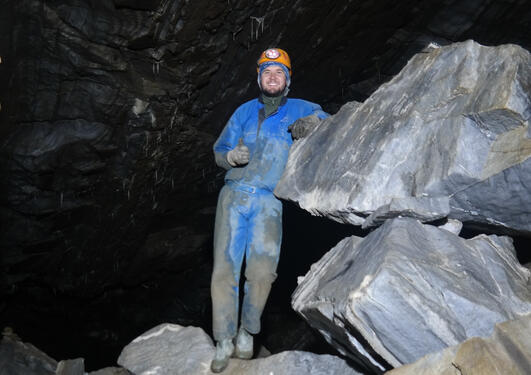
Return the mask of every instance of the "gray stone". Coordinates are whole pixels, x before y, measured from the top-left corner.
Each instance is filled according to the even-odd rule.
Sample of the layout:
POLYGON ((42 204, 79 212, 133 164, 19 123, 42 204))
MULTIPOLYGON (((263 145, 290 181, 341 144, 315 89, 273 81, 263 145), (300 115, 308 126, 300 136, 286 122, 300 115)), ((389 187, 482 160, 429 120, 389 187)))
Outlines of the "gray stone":
POLYGON ((211 360, 214 354, 214 347, 211 339, 201 328, 191 327, 184 327, 173 324, 161 324, 138 337, 125 347, 119 357, 117 363, 135 374, 149 373, 153 375, 192 374, 204 373, 209 368, 211 360))
POLYGON ((458 220, 454 219, 448 219, 446 223, 442 225, 439 226, 440 229, 443 229, 455 234, 455 235, 459 235, 463 226, 462 222, 458 220))
POLYGON ((226 371, 228 375, 278 374, 303 375, 313 374, 311 375, 324 375, 335 374, 339 375, 346 374, 352 375, 361 374, 347 365, 345 361, 337 357, 330 355, 318 355, 313 353, 300 351, 285 351, 266 358, 257 359, 250 361, 237 360, 231 361, 226 371))
POLYGON ((0 343, 0 374, 5 375, 55 375, 56 372, 57 362, 31 344, 20 341, 15 337, 11 337, 4 335, 0 343))
POLYGON ((278 197, 298 202, 300 206, 315 215, 321 215, 342 222, 368 226, 379 224, 386 218, 400 216, 413 216, 425 222, 437 219, 444 215, 485 227, 497 226, 502 230, 531 234, 531 140, 529 136, 531 77, 531 56, 529 52, 515 45, 487 47, 469 41, 442 47, 430 47, 413 57, 402 71, 389 82, 383 85, 361 105, 348 105, 319 125, 311 135, 294 143, 284 174, 275 191, 278 197))
MULTIPOLYGON (((179 375, 210 374, 210 362, 214 355, 215 349, 212 341, 202 329, 193 327, 184 327, 172 324, 162 324, 150 330, 137 338, 123 350, 118 360, 119 364, 135 374, 164 375, 179 375)), ((344 374, 355 375, 359 373, 354 370, 342 359, 329 355, 317 355, 312 353, 299 351, 286 351, 269 357, 250 360, 231 359, 228 368, 222 373, 226 375, 283 374, 297 375, 318 374, 344 374)))
POLYGON ((58 363, 56 371, 56 375, 85 375, 84 358, 77 358, 79 359, 67 360, 63 360, 58 363))
POLYGON ((88 375, 130 375, 131 373, 127 370, 123 368, 113 367, 108 367, 96 371, 90 372, 89 371, 88 375))
POLYGON ((421 221, 430 221, 446 217, 450 213, 449 201, 448 197, 406 197, 404 198, 391 198, 390 203, 381 206, 368 217, 362 225, 362 228, 373 227, 371 226, 379 225, 388 219, 403 216, 413 217, 421 221))
POLYGON ((531 373, 531 313, 521 318, 497 324, 491 337, 485 339, 476 337, 467 340, 457 346, 453 346, 437 353, 430 354, 412 364, 403 366, 388 372, 388 375, 495 375, 503 374, 520 375, 527 375, 531 373))
POLYGON ((510 237, 481 235, 467 240, 459 237, 449 231, 408 218, 389 219, 365 238, 351 237, 343 240, 310 269, 293 294, 292 305, 311 325, 322 333, 327 341, 344 354, 376 371, 380 371, 412 362, 427 354, 461 342, 470 337, 490 335, 495 324, 531 312, 530 272, 518 263, 510 237))

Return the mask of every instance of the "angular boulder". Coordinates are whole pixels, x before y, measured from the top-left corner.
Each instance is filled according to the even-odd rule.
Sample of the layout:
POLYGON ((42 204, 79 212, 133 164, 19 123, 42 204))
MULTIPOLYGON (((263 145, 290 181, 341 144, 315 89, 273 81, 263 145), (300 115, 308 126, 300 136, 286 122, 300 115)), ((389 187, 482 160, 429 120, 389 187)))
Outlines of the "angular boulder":
MULTIPOLYGON (((173 324, 162 324, 150 330, 137 338, 124 348, 118 360, 119 364, 135 374, 166 375, 179 375, 210 374, 210 363, 214 355, 215 348, 211 339, 201 328, 191 327, 185 327, 173 324)), ((222 374, 227 375, 281 374, 300 375, 312 374, 317 375, 335 374, 342 375, 362 375, 350 367, 343 359, 329 355, 319 355, 307 352, 297 351, 286 351, 269 357, 250 360, 231 359, 228 367, 222 374)))
POLYGON ((58 363, 55 373, 55 375, 86 375, 85 369, 84 360, 83 358, 78 358, 71 360, 63 360, 58 363))
POLYGON ((501 374, 522 375, 527 375, 531 373, 531 313, 521 318, 497 324, 491 337, 485 339, 476 337, 469 339, 458 345, 445 349, 441 352, 431 354, 410 365, 406 365, 388 372, 387 375, 497 375, 501 374))
POLYGON ((117 363, 121 366, 136 374, 149 373, 154 375, 173 374, 200 374, 209 368, 210 361, 214 354, 214 347, 210 338, 201 328, 193 327, 185 327, 173 324, 161 324, 138 337, 124 348, 119 357, 117 363))
POLYGON ((491 235, 480 235, 471 239, 464 239, 447 230, 428 225, 411 218, 388 219, 383 225, 363 238, 353 236, 345 239, 312 266, 293 294, 292 305, 311 325, 322 333, 327 341, 345 355, 377 372, 412 362, 431 352, 438 351, 474 336, 489 336, 495 324, 531 312, 530 271, 518 264, 510 237, 491 235))
POLYGON ((288 164, 275 192, 281 198, 294 201, 314 215, 326 216, 337 221, 359 225, 374 226, 391 217, 410 216, 426 222, 447 216, 482 227, 496 227, 503 232, 531 235, 531 146, 529 123, 531 112, 531 53, 514 44, 488 48, 469 40, 443 47, 429 47, 413 57, 399 74, 382 86, 362 104, 348 103, 335 115, 325 120, 307 137, 295 142, 291 149, 288 164))
POLYGON ((22 342, 16 335, 7 335, 3 334, 2 340, 0 342, 0 374, 5 375, 55 375, 58 362, 31 344, 22 342))

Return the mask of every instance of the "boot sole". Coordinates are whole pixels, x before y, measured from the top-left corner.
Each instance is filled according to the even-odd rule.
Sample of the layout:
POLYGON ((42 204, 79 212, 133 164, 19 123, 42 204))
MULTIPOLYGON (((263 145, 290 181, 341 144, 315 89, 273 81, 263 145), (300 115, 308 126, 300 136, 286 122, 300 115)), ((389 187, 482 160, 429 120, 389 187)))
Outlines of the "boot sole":
POLYGON ((226 361, 226 363, 215 363, 214 359, 211 363, 211 364, 210 368, 213 373, 220 373, 224 371, 228 366, 229 362, 229 360, 226 361), (220 366, 222 367, 217 367, 220 366))
POLYGON ((253 352, 244 352, 236 350, 235 351, 233 356, 236 358, 243 359, 251 359, 253 355, 253 352))

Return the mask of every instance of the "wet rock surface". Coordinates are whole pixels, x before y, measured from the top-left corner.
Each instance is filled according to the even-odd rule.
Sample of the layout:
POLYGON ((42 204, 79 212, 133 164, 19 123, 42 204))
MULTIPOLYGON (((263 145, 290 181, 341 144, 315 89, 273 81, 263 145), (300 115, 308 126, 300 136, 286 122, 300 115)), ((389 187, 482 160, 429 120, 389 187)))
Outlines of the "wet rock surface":
POLYGON ((380 371, 412 362, 431 352, 438 351, 474 336, 490 336, 495 324, 529 313, 531 309, 530 272, 517 262, 510 237, 482 235, 466 240, 448 231, 407 218, 388 220, 380 227, 363 238, 352 236, 342 241, 311 268, 294 293, 291 305, 340 352, 376 371, 380 371))
POLYGON ((529 135, 529 119, 531 115, 531 54, 517 45, 485 47, 471 41, 443 47, 430 47, 415 56, 399 74, 381 87, 360 106, 356 103, 343 107, 338 114, 320 124, 308 138, 295 143, 283 176, 275 191, 279 197, 296 201, 307 211, 337 220, 367 227, 377 225, 389 217, 409 216, 428 222, 448 216, 478 227, 498 227, 500 231, 531 235, 531 194, 528 188, 531 183, 531 139, 529 135))

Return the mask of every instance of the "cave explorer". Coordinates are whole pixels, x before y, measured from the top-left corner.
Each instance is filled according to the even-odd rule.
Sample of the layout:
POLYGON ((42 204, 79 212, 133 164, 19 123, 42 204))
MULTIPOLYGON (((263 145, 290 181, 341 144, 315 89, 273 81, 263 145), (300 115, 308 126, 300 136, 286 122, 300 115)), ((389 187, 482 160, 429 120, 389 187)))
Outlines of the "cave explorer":
POLYGON ((308 131, 308 125, 302 118, 310 116, 322 119, 328 116, 319 105, 304 100, 287 98, 291 79, 291 65, 289 56, 283 49, 271 48, 263 52, 257 62, 258 84, 261 91, 259 98, 244 103, 232 115, 213 147, 217 165, 227 170, 224 185, 219 194, 214 231, 214 264, 211 285, 213 309, 213 335, 217 343, 215 356, 211 364, 211 370, 216 373, 225 370, 233 353, 237 358, 250 359, 253 355, 253 335, 260 331, 260 318, 274 280, 279 257, 282 233, 282 203, 273 195, 273 191, 283 172, 293 140, 305 135, 308 131), (239 295, 240 275, 244 254, 246 261, 244 294, 241 315, 241 324, 238 330, 239 295))

